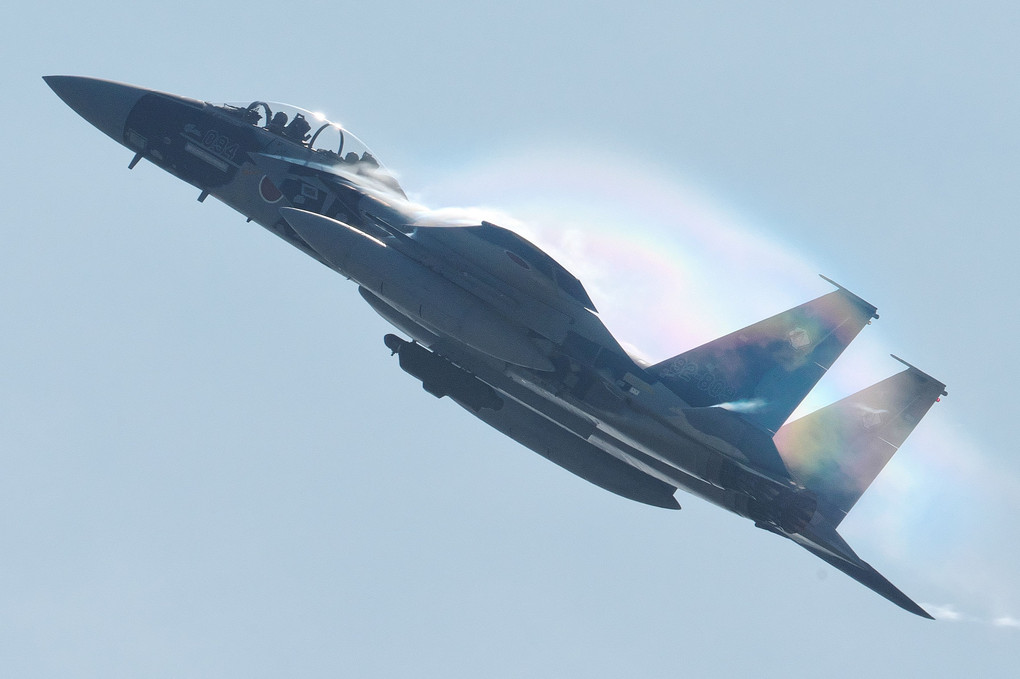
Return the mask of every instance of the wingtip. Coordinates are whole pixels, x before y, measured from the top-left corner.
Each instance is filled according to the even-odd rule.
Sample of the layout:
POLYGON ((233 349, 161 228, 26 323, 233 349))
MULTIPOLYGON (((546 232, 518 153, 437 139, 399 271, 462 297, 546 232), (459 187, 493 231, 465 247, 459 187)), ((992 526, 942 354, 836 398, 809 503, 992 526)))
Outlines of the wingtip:
POLYGON ((789 537, 809 551, 874 592, 905 611, 923 618, 934 620, 934 617, 895 586, 868 563, 860 559, 832 526, 826 526, 824 522, 807 533, 789 537))
POLYGON ((936 618, 929 613, 925 609, 898 590, 895 591, 900 595, 894 598, 884 594, 883 595, 904 610, 925 619, 936 620, 936 618))
POLYGON ((909 599, 905 600, 911 605, 907 605, 903 602, 895 601, 901 608, 922 618, 930 620, 935 620, 937 619, 919 605, 909 599))

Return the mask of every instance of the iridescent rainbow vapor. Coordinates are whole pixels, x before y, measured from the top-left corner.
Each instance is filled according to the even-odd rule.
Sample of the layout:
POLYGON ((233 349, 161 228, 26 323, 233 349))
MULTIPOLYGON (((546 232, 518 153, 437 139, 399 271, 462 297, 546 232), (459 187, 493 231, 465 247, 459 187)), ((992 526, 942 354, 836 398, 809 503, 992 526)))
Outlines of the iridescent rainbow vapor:
MULTIPOLYGON (((837 270, 785 242, 755 219, 728 207, 670 171, 640 162, 608 162, 605 155, 573 149, 545 150, 486 157, 469 168, 438 176, 431 193, 462 204, 476 204, 480 198, 499 196, 500 208, 486 213, 549 250, 584 281, 608 326, 624 339, 624 345, 647 364, 673 354, 678 348, 692 347, 788 306, 815 292, 816 272, 837 270)), ((982 546, 974 527, 991 512, 1020 513, 1020 483, 995 473, 984 448, 944 415, 912 433, 911 453, 891 460, 841 528, 852 541, 905 565, 919 559, 939 566, 930 572, 931 583, 1003 616, 1020 608, 1020 592, 1010 574, 992 565, 990 556, 972 562, 982 546), (989 595, 959 573, 983 570, 989 595), (989 507, 991 496, 1012 503, 1011 508, 989 507)), ((890 375, 892 362, 883 322, 867 329, 868 341, 852 346, 792 415, 792 421, 890 375)), ((803 430, 785 444, 784 461, 810 478, 829 474, 847 479, 848 487, 860 491, 876 465, 865 458, 836 467, 824 452, 853 436, 854 431, 841 430, 824 437, 803 430)), ((759 409, 758 401, 739 401, 722 405, 737 412, 759 409)), ((859 284, 852 275, 839 276, 845 283, 859 284)))
MULTIPOLYGON (((480 212, 540 244, 585 282, 604 320, 646 364, 673 355, 678 348, 693 347, 792 304, 816 292, 818 266, 810 264, 811 257, 797 251, 746 217, 666 170, 635 161, 609 162, 603 155, 569 149, 558 153, 547 150, 491 156, 472 167, 433 177, 429 199, 473 205, 481 197, 500 196, 500 208, 477 208, 480 212)), ((869 341, 847 351, 792 416, 794 420, 888 375, 891 362, 879 329, 869 328, 869 341)), ((791 464, 806 470, 827 466, 823 456, 810 462, 808 448, 790 452, 791 464)), ((736 411, 754 410, 762 404, 738 401, 723 406, 736 411)))
POLYGON ((474 194, 493 195, 528 224, 470 209, 428 210, 431 200, 410 201, 398 182, 367 149, 347 148, 348 131, 309 111, 257 99, 246 106, 209 103, 112 81, 72 76, 47 76, 46 81, 60 98, 96 128, 134 153, 128 168, 146 160, 197 188, 200 202, 211 196, 357 285, 364 302, 403 335, 387 334, 383 343, 430 395, 450 398, 482 421, 581 478, 629 500, 667 509, 680 509, 675 494, 681 488, 796 543, 911 613, 931 617, 849 548, 835 528, 944 386, 913 367, 798 419, 793 412, 875 314, 875 307, 843 288, 818 295, 805 260, 663 173, 615 154, 583 157, 571 165, 554 149, 496 160, 489 168, 458 176, 443 203, 474 204, 474 194), (651 356, 670 356, 680 346, 693 347, 656 363, 633 361, 607 324, 623 332, 651 356), (322 131, 336 131, 337 141, 319 145, 322 131), (525 190, 532 199, 514 202, 514 190, 525 190), (810 301, 776 312, 807 295, 810 301), (710 339, 733 326, 743 329, 710 339))
MULTIPOLYGON (((469 167, 438 176, 430 191, 441 199, 470 204, 499 195, 501 206, 486 213, 548 249, 584 281, 608 326, 625 340, 624 345, 647 363, 672 355, 679 348, 692 347, 792 304, 817 291, 816 273, 836 269, 782 241, 758 221, 730 208, 668 170, 636 161, 611 163, 598 153, 566 149, 490 156, 469 167)), ((944 415, 912 433, 912 453, 892 459, 840 529, 855 543, 905 565, 919 559, 939 566, 929 574, 932 584, 1003 616, 1020 608, 1020 595, 1014 579, 984 556, 980 565, 971 562, 983 547, 973 527, 992 511, 1020 514, 1020 483, 995 473, 982 447, 944 415), (973 581, 958 574, 984 569, 984 582, 995 597, 977 589, 973 581), (990 508, 990 497, 1009 499, 1013 508, 990 508)), ((793 421, 889 375, 893 364, 882 321, 867 330, 868 341, 852 346, 792 415, 793 421)), ((805 442, 791 440, 783 460, 813 477, 827 468, 852 480, 851 487, 859 490, 873 468, 863 459, 835 471, 821 451, 853 435, 843 430, 826 440, 804 431, 805 442)), ((760 402, 734 402, 723 406, 737 411, 759 408, 760 402)), ((846 283, 858 283, 851 276, 838 276, 846 283)))

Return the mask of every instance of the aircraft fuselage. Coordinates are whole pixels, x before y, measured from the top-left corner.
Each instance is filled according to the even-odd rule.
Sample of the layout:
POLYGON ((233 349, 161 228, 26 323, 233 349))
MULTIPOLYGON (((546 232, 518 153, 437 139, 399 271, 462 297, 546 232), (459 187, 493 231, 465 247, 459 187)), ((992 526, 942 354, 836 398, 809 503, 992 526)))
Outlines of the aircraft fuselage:
MULTIPOLYGON (((879 408, 868 409, 875 426, 853 416, 843 429, 867 425, 856 455, 873 457, 866 481, 791 474, 777 440, 794 449, 804 440, 822 456, 833 452, 817 426, 828 416, 781 430, 790 413, 874 314, 875 308, 844 288, 646 369, 637 364, 603 325, 581 283, 550 256, 519 235, 495 225, 454 222, 408 200, 396 180, 352 133, 307 111, 259 101, 246 105, 218 105, 103 80, 51 75, 46 82, 80 115, 134 154, 130 167, 145 159, 199 189, 199 201, 212 196, 358 285, 359 293, 376 312, 411 339, 387 335, 384 340, 403 368, 436 397, 448 396, 494 428, 577 475, 622 496, 651 505, 680 509, 673 492, 679 487, 796 541, 909 611, 928 615, 855 555, 834 529, 892 453, 871 453, 872 439, 889 444, 879 408), (802 484, 803 477, 816 480, 825 497, 802 484)), ((910 366, 894 390, 860 392, 883 402, 918 394, 919 413, 897 412, 891 421, 904 438, 944 386, 910 366)))
MULTIPOLYGON (((395 180, 369 155, 345 156, 345 148, 314 148, 309 142, 315 120, 305 116, 301 127, 273 126, 273 105, 256 102, 247 107, 214 104, 96 80, 103 96, 134 100, 118 131, 115 121, 102 130, 136 154, 131 167, 143 158, 199 189, 201 201, 212 196, 358 284, 370 305, 413 339, 496 391, 501 401, 514 400, 531 417, 539 417, 672 488, 681 487, 740 514, 790 530, 807 523, 814 509, 809 494, 792 482, 751 468, 741 445, 722 434, 693 426, 683 414, 688 405, 648 375, 628 356, 599 321, 582 287, 541 251, 517 253, 515 247, 534 248, 522 239, 511 242, 504 231, 488 223, 468 227, 429 221, 425 210, 408 202, 395 180), (288 217, 286 208, 303 211, 288 217)), ((758 436, 757 446, 772 446, 769 436, 758 436)))

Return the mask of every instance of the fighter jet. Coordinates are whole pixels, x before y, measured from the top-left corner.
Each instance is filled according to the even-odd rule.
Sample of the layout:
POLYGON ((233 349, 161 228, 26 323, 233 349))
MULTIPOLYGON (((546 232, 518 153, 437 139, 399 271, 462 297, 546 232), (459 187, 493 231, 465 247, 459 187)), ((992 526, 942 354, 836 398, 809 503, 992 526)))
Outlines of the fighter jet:
POLYGON ((68 106, 133 154, 129 169, 145 159, 197 188, 201 202, 211 195, 356 284, 367 304, 401 333, 383 337, 402 369, 420 381, 429 394, 450 399, 497 430, 581 478, 628 499, 666 509, 680 509, 674 493, 681 488, 796 543, 909 612, 932 617, 858 556, 838 534, 837 527, 944 390, 946 385, 908 364, 896 375, 792 422, 790 415, 859 332, 877 316, 876 307, 841 286, 805 303, 649 367, 634 360, 602 323, 582 283, 548 254, 515 232, 485 221, 467 225, 443 220, 409 201, 395 178, 353 133, 315 113, 277 103, 215 104, 115 82, 84 77, 48 76, 45 81, 68 106))

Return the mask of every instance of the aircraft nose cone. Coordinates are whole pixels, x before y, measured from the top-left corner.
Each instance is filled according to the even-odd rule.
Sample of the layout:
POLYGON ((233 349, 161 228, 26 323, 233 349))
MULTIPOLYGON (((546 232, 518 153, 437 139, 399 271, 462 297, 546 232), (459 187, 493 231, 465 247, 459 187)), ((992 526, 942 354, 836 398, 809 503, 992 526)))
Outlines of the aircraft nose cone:
POLYGON ((123 143, 125 123, 130 112, 141 97, 150 91, 117 82, 93 78, 73 76, 45 76, 44 80, 62 100, 86 120, 119 143, 123 143))

